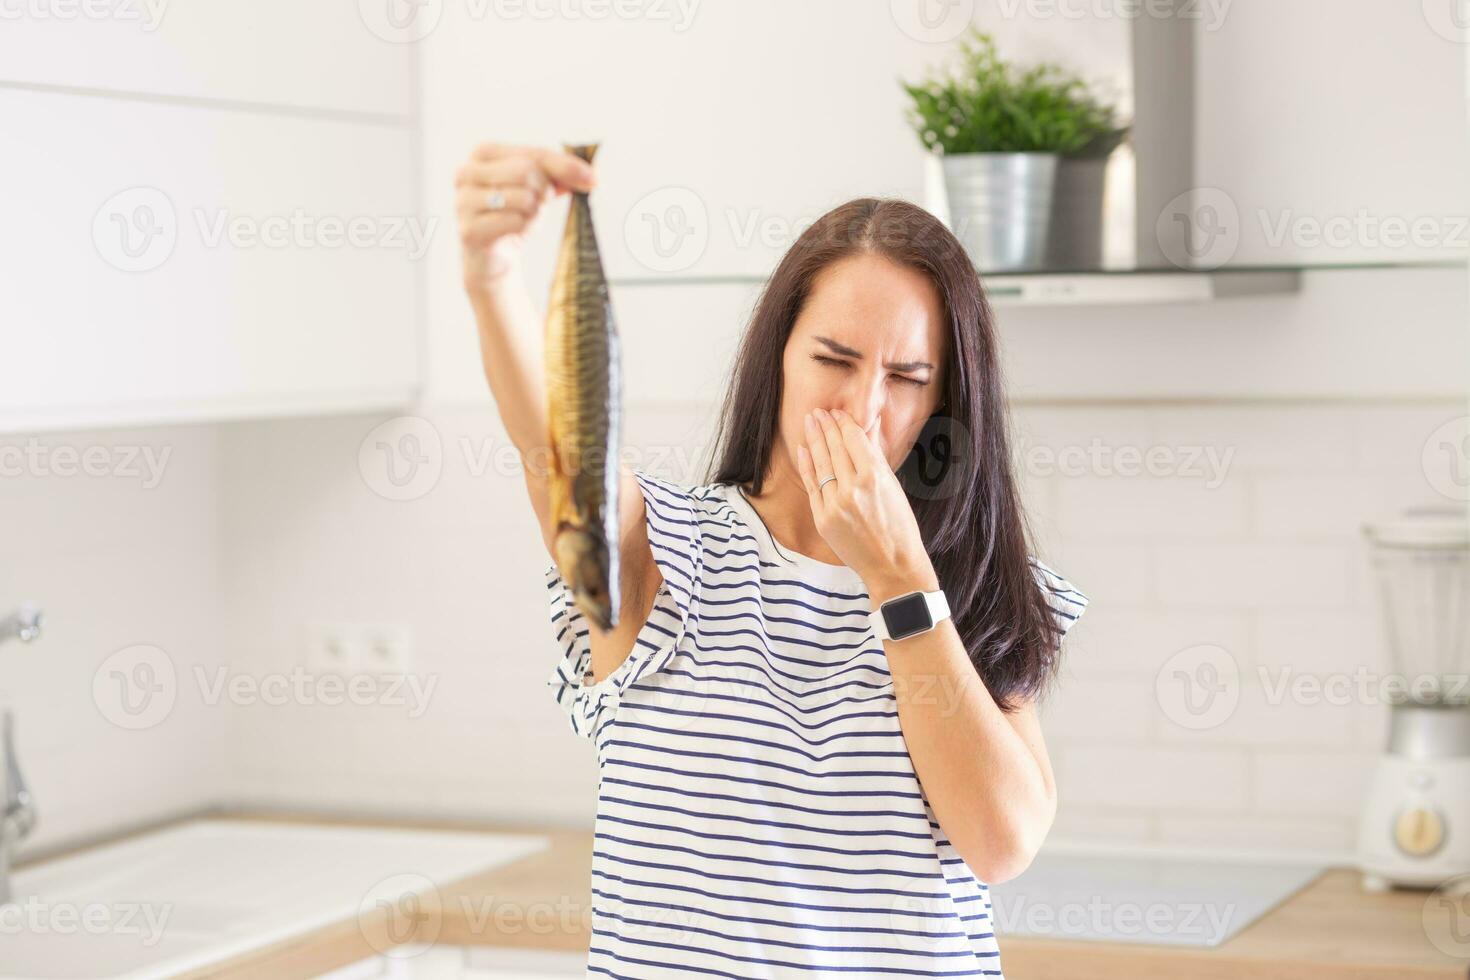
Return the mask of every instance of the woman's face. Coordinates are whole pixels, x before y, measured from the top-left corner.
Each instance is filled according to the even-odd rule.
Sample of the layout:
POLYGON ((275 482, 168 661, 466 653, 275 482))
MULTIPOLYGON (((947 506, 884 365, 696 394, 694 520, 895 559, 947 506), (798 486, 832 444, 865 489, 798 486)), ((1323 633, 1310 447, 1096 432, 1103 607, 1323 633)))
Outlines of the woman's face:
POLYGON ((842 409, 876 440, 893 471, 901 465, 928 419, 944 399, 942 390, 947 334, 942 302, 935 285, 922 273, 873 254, 857 254, 832 263, 818 275, 785 347, 783 358, 783 395, 779 422, 781 449, 796 474, 796 446, 805 444, 804 415, 815 408, 842 409))

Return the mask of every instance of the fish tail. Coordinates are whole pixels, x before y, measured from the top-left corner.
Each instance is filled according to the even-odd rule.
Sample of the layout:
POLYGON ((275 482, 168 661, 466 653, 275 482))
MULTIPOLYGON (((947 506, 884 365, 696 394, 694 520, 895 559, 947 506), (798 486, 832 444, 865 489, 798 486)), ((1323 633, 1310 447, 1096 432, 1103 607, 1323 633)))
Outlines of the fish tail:
POLYGON ((600 143, 589 143, 587 144, 563 144, 564 150, 568 153, 577 157, 587 163, 591 164, 600 143))

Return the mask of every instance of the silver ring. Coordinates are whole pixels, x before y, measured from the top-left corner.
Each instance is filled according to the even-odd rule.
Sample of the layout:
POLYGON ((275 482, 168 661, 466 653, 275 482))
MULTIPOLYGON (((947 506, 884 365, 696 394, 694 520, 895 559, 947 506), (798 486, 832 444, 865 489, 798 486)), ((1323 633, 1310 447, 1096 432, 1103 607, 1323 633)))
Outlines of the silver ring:
POLYGON ((835 475, 829 475, 829 476, 820 481, 818 487, 819 491, 824 487, 827 482, 837 479, 835 475))
POLYGON ((506 204, 506 198, 503 192, 498 189, 490 190, 486 195, 485 200, 486 207, 491 210, 496 210, 504 208, 506 204))

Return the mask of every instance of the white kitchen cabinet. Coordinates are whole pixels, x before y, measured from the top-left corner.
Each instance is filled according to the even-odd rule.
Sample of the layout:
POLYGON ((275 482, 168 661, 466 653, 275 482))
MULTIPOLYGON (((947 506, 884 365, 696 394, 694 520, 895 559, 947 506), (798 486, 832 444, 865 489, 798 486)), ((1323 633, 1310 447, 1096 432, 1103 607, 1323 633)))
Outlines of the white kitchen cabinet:
POLYGON ((1203 205, 1227 205, 1236 213, 1221 218, 1224 233, 1235 216, 1240 236, 1229 262, 1236 265, 1340 264, 1465 258, 1470 252, 1470 143, 1467 139, 1465 100, 1465 31, 1452 29, 1458 5, 1450 3, 1385 4, 1336 0, 1294 0, 1290 4, 1245 0, 1228 5, 1216 29, 1196 32, 1196 186, 1208 189, 1203 205))
POLYGON ((394 29, 386 17, 397 1, 315 3, 286 0, 117 0, 105 3, 58 0, 16 0, 0 9, 0 86, 64 87, 407 117, 414 111, 413 47, 390 39, 414 36, 394 29))
POLYGON ((413 137, 404 126, 31 91, 0 90, 0 186, 7 188, 0 210, 0 430, 10 431, 385 407, 406 404, 418 388, 415 267, 433 226, 413 216, 413 137))

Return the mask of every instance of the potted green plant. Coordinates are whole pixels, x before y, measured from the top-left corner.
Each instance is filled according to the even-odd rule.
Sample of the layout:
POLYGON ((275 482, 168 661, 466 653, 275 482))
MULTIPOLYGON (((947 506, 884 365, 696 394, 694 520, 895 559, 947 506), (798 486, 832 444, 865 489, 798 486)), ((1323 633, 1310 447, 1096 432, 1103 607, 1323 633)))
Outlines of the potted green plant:
MULTIPOLYGON (((1129 131, 1115 121, 1115 109, 1096 97, 1085 82, 1051 62, 1022 67, 1001 59, 990 35, 974 29, 960 40, 959 62, 947 73, 936 73, 921 83, 900 82, 912 100, 908 120, 925 146, 941 157, 952 227, 983 271, 1019 271, 1047 265, 1053 199, 1060 161, 1104 161, 1129 131)), ((1096 190, 1099 225, 1102 196, 1100 182, 1096 190)))

